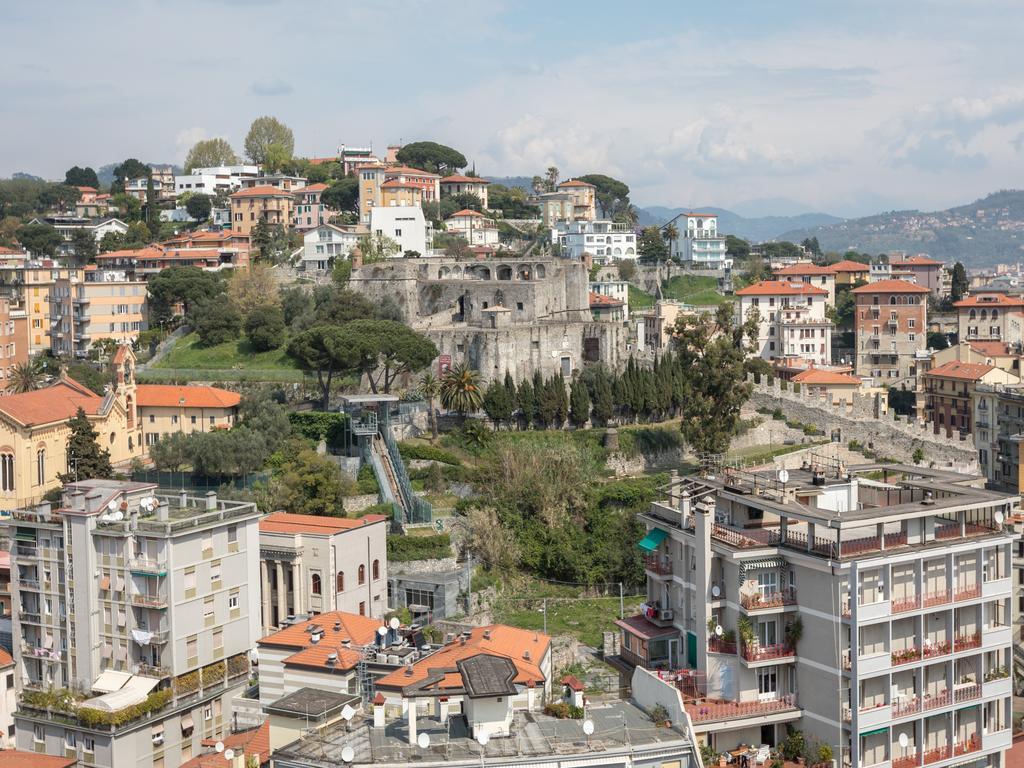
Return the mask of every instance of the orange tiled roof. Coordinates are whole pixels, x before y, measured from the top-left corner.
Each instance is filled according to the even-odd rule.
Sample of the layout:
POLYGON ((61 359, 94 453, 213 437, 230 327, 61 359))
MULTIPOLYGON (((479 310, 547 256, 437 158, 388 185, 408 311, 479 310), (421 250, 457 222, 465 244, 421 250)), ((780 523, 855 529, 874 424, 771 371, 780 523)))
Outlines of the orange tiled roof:
POLYGON ((835 273, 865 273, 870 272, 870 267, 862 263, 850 260, 842 260, 828 267, 835 273))
POLYGON ((734 292, 740 296, 785 295, 800 296, 798 295, 817 295, 828 296, 827 290, 799 281, 779 281, 763 280, 734 292))
POLYGON ((780 276, 793 275, 821 275, 834 274, 833 268, 826 266, 821 266, 810 263, 804 264, 795 264, 780 268, 775 270, 775 274, 780 276))
POLYGON ((96 258, 99 260, 108 259, 135 258, 153 258, 161 256, 164 252, 160 246, 156 245, 152 245, 137 249, 122 249, 98 254, 96 258))
POLYGON ((319 157, 307 158, 307 162, 316 165, 339 162, 339 158, 335 156, 333 157, 319 157))
POLYGON ((284 659, 282 663, 286 666, 314 669, 328 669, 346 671, 353 669, 358 665, 362 657, 362 653, 340 644, 332 644, 326 640, 321 640, 317 645, 306 648, 284 659), (336 657, 333 663, 328 664, 328 658, 332 653, 336 657))
MULTIPOLYGON (((266 765, 270 760, 270 721, 268 720, 257 728, 239 732, 226 734, 222 739, 203 739, 202 746, 209 748, 215 747, 218 741, 223 742, 225 750, 230 749, 234 751, 236 755, 244 754, 247 758, 252 755, 259 755, 261 765, 266 765)), ((180 768, 224 768, 227 764, 222 753, 213 752, 197 756, 181 764, 180 768)))
POLYGON ((300 533, 327 536, 379 522, 387 518, 382 515, 367 515, 360 518, 354 518, 332 517, 289 513, 277 511, 260 520, 260 532, 277 533, 300 533))
POLYGON ((889 279, 891 280, 883 280, 853 288, 852 292, 856 294, 883 293, 914 293, 925 294, 930 292, 928 288, 908 281, 889 279))
MULTIPOLYGON (((78 763, 77 758, 69 758, 47 755, 39 753, 13 749, 0 750, 0 768, 70 768, 78 763)), ((224 763, 222 755, 220 761, 224 763)))
POLYGON ((455 689, 463 687, 461 675, 457 670, 456 662, 483 653, 507 657, 515 664, 517 671, 515 682, 525 684, 540 684, 546 681, 539 665, 550 645, 550 637, 542 633, 499 624, 474 628, 467 639, 458 638, 434 653, 413 664, 410 675, 407 669, 396 670, 378 680, 376 684, 378 689, 402 690, 411 685, 424 681, 431 671, 449 670, 438 684, 439 689, 455 689), (528 661, 523 657, 527 651, 531 657, 528 661), (489 634, 488 638, 483 637, 485 632, 489 634))
POLYGON ((292 190, 295 195, 316 192, 321 192, 327 189, 328 185, 324 183, 314 183, 292 190))
POLYGON ((291 190, 284 190, 267 184, 262 186, 256 186, 242 189, 231 194, 228 198, 237 199, 251 197, 270 197, 274 196, 283 197, 291 197, 293 193, 291 190))
POLYGON ((457 217, 464 217, 468 216, 473 217, 483 217, 483 214, 480 213, 471 209, 464 209, 452 214, 449 219, 457 217))
POLYGON ((456 174, 439 179, 441 184, 452 183, 460 183, 485 184, 489 184, 490 182, 484 179, 477 177, 472 177, 456 174))
POLYGON ((918 255, 910 256, 905 259, 891 262, 891 265, 895 267, 904 266, 941 266, 943 262, 932 259, 924 255, 918 255))
POLYGON ((954 306, 958 308, 962 307, 969 308, 975 307, 1018 308, 1024 307, 1024 298, 1018 297, 1011 297, 1001 293, 989 293, 991 294, 979 293, 981 294, 972 295, 955 302, 954 306))
POLYGON ((393 166, 386 169, 385 176, 392 174, 397 174, 413 176, 417 176, 431 178, 442 178, 437 174, 423 170, 406 166, 393 166))
POLYGON ((951 361, 928 371, 924 375, 939 378, 977 381, 996 368, 991 365, 976 363, 968 363, 960 361, 951 361))
POLYGON ((386 181, 381 184, 381 188, 395 189, 396 188, 413 188, 420 189, 418 185, 411 182, 404 182, 397 179, 392 179, 386 181))
POLYGON ((589 294, 589 303, 591 307, 599 306, 602 307, 619 307, 624 305, 622 301, 609 296, 591 291, 589 294))
POLYGON ((845 373, 811 368, 793 376, 792 381, 796 383, 809 384, 832 385, 855 385, 859 386, 862 382, 859 378, 845 373))
POLYGON ((14 665, 14 660, 12 656, 7 651, 0 647, 0 669, 8 667, 14 665))
POLYGON ((969 341, 968 345, 971 349, 981 354, 992 357, 1012 354, 1008 348, 1008 343, 999 341, 969 341))
POLYGON ((175 407, 198 408, 231 408, 239 405, 241 398, 240 394, 212 386, 190 385, 185 386, 171 385, 139 384, 137 388, 136 400, 139 407, 175 407))
POLYGON ((556 185, 556 188, 567 187, 588 187, 595 188, 595 185, 587 183, 577 179, 570 179, 560 183, 556 185))
POLYGON ((364 645, 374 641, 377 631, 382 624, 380 619, 339 611, 321 613, 310 620, 301 622, 268 635, 257 641, 258 646, 292 648, 298 651, 315 645, 310 640, 311 633, 306 631, 307 627, 315 624, 322 628, 323 634, 319 643, 327 646, 342 647, 344 640, 354 645, 364 645), (333 626, 340 621, 340 628, 336 631, 333 626))
POLYGON ((69 377, 64 377, 50 386, 29 392, 0 397, 0 411, 21 424, 28 426, 51 423, 71 419, 81 407, 87 415, 97 415, 103 398, 69 377))

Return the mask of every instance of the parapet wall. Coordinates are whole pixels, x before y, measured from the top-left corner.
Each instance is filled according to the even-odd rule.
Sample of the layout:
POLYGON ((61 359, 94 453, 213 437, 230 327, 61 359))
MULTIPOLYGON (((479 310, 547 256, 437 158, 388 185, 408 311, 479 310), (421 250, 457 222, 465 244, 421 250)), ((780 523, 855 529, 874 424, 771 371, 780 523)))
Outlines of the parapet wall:
POLYGON ((781 409, 787 418, 818 427, 826 437, 832 436, 845 445, 854 440, 883 456, 909 459, 918 447, 925 453, 925 463, 954 464, 977 471, 977 453, 970 439, 949 438, 934 434, 930 425, 885 410, 879 394, 848 396, 852 402, 834 401, 831 395, 766 377, 756 384, 752 375, 747 377, 753 388, 750 404, 757 408, 781 409))

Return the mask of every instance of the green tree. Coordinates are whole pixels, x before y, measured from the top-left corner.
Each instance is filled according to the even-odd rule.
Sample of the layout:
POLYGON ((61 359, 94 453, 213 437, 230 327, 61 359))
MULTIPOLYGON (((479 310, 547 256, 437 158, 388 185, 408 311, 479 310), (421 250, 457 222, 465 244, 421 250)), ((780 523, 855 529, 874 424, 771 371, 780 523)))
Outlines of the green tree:
POLYGON ((541 217, 539 207, 527 203, 526 191, 519 187, 508 187, 502 184, 492 183, 488 188, 488 205, 490 210, 501 211, 504 217, 510 219, 528 219, 541 217))
POLYGON ((479 411, 482 405, 482 393, 480 385, 478 372, 465 366, 461 363, 457 363, 447 370, 441 379, 440 390, 440 400, 442 405, 446 410, 455 412, 464 418, 465 414, 479 411))
POLYGON ((60 482, 65 483, 101 478, 110 478, 113 474, 109 451, 105 448, 101 448, 98 442, 98 434, 87 417, 83 409, 79 407, 75 416, 68 423, 70 430, 66 449, 68 472, 59 475, 60 482))
POLYGON ((432 436, 432 441, 437 441, 438 433, 437 415, 435 407, 435 402, 440 392, 440 382, 429 370, 422 373, 419 380, 419 389, 424 398, 427 400, 429 418, 432 436))
POLYGON ((111 231, 105 233, 102 237, 99 243, 99 252, 104 253, 124 249, 126 241, 125 234, 119 232, 111 231))
POLYGON ((208 299, 195 305, 188 315, 188 322, 199 338, 200 344, 204 346, 213 346, 237 339, 239 335, 241 323, 241 316, 235 307, 228 301, 208 299))
POLYGON ((643 229, 638 240, 637 249, 640 262, 648 264, 658 264, 668 259, 669 255, 668 248, 660 230, 656 225, 643 229))
POLYGON ((279 348, 284 343, 285 335, 285 327, 283 311, 278 304, 267 304, 254 310, 247 315, 244 324, 245 334, 254 350, 258 352, 263 352, 279 348))
POLYGON ((292 130, 283 123, 271 116, 263 116, 254 120, 246 137, 244 145, 247 156, 255 163, 264 164, 268 158, 268 154, 272 155, 282 150, 287 155, 286 159, 290 159, 294 151, 294 136, 292 130), (279 149, 270 149, 275 146, 279 149))
POLYGON ((727 256, 737 262, 746 260, 750 255, 750 244, 744 239, 731 235, 726 235, 725 240, 727 256))
POLYGON ((396 256, 400 250, 400 245, 394 240, 382 234, 375 234, 371 235, 365 235, 358 240, 358 246, 362 255, 364 264, 372 263, 396 256))
POLYGON ((290 456, 273 475, 274 494, 281 508, 293 513, 324 516, 344 516, 343 498, 344 494, 344 485, 337 465, 328 458, 307 447, 299 449, 293 442, 288 452, 290 456))
POLYGON ((302 369, 308 373, 316 375, 321 391, 321 402, 324 409, 329 407, 331 390, 335 375, 356 370, 360 360, 360 350, 353 349, 341 327, 330 325, 316 325, 293 336, 286 347, 287 354, 302 369))
POLYGON ((578 428, 585 426, 590 417, 591 411, 591 400, 587 387, 582 378, 578 376, 573 380, 570 388, 569 403, 569 414, 571 423, 578 428))
POLYGON ((70 243, 76 262, 80 265, 84 265, 94 262, 98 251, 98 245, 94 235, 91 231, 84 229, 77 229, 72 232, 70 243))
POLYGON ((353 176, 336 179, 321 195, 321 202, 329 208, 338 211, 358 211, 359 193, 358 177, 353 176))
POLYGON ((514 402, 503 383, 495 380, 489 384, 483 395, 482 406, 490 419, 494 422, 496 427, 500 427, 501 424, 510 422, 514 411, 514 402))
POLYGON ((593 366, 585 369, 581 377, 587 385, 590 400, 592 404, 591 416, 595 423, 606 425, 611 419, 614 414, 614 401, 612 391, 612 380, 605 366, 593 366))
POLYGON ((143 216, 143 204, 135 197, 121 192, 113 195, 110 201, 112 208, 116 209, 119 218, 126 223, 130 223, 140 221, 143 216))
POLYGON ((603 174, 587 174, 577 178, 579 180, 594 185, 596 201, 600 212, 600 217, 606 219, 613 219, 630 209, 630 189, 624 182, 603 174))
POLYGON ((204 223, 209 220, 212 209, 212 200, 210 196, 203 194, 195 194, 190 196, 185 205, 188 215, 200 223, 204 223))
POLYGON ((437 348, 430 339, 402 323, 390 320, 362 319, 349 322, 339 328, 345 341, 358 357, 357 369, 367 377, 372 392, 389 393, 392 385, 398 376, 423 370, 438 354, 437 348))
POLYGON ((112 195, 124 192, 125 184, 127 180, 139 178, 151 177, 152 171, 147 165, 134 158, 130 158, 113 168, 113 179, 110 191, 112 195))
POLYGON ((240 160, 228 142, 222 138, 212 138, 198 141, 189 151, 186 157, 184 169, 186 174, 191 173, 194 168, 203 168, 236 165, 240 160))
POLYGON ((826 308, 826 314, 829 320, 839 329, 853 330, 856 311, 855 297, 850 289, 837 291, 835 306, 826 308))
POLYGON ((196 267, 188 266, 174 266, 163 270, 151 277, 147 284, 149 296, 148 305, 151 323, 158 324, 169 321, 172 317, 174 306, 179 303, 183 304, 186 316, 198 304, 204 301, 213 299, 223 294, 224 286, 221 277, 216 273, 207 272, 196 267))
POLYGON ((66 171, 64 184, 76 187, 92 187, 98 189, 100 185, 97 175, 94 169, 90 167, 83 167, 74 166, 66 171))
POLYGON ((300 316, 313 314, 314 304, 312 294, 301 285, 291 285, 280 290, 279 296, 285 324, 290 327, 300 316))
POLYGON ((521 417, 527 428, 533 423, 537 415, 536 410, 536 395, 531 382, 527 379, 523 379, 517 387, 516 398, 516 403, 521 417))
POLYGON ((442 175, 449 175, 466 166, 468 162, 463 154, 452 148, 435 142, 427 141, 421 141, 408 144, 402 147, 395 157, 399 163, 442 175))
POLYGON ((801 242, 801 246, 805 248, 813 257, 820 257, 822 253, 817 236, 812 236, 814 237, 806 238, 801 242))
POLYGON ((38 358, 15 364, 8 375, 8 391, 16 394, 35 390, 39 388, 43 380, 43 370, 38 358))
POLYGON ((951 300, 955 302, 960 300, 967 294, 969 287, 969 282, 966 271, 963 264, 959 261, 954 264, 951 277, 951 300))
POLYGON ((192 447, 191 434, 180 432, 172 432, 159 438, 157 442, 148 447, 148 456, 158 471, 179 471, 192 464, 192 447))
POLYGON ((251 232, 251 245, 258 250, 260 259, 270 264, 280 263, 283 258, 288 255, 291 243, 288 233, 284 225, 260 220, 253 228, 251 232))
POLYGON ((19 243, 30 253, 35 256, 54 256, 64 241, 59 232, 52 226, 40 223, 25 224, 17 230, 17 238, 19 243))

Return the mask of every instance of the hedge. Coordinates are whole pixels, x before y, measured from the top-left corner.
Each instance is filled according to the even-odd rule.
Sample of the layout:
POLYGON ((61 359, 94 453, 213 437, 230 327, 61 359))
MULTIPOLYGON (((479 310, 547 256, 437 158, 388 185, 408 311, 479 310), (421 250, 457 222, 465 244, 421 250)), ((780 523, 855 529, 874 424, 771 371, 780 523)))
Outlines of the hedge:
POLYGON ((389 561, 403 562, 410 561, 445 558, 451 556, 450 535, 446 533, 429 536, 416 536, 388 535, 387 540, 387 555, 389 561))
POLYGON ((108 726, 119 726, 145 716, 164 707, 170 702, 173 693, 171 688, 165 688, 152 693, 141 703, 123 708, 114 712, 109 712, 93 708, 79 707, 76 714, 79 720, 85 727, 108 726))
POLYGON ((399 448, 400 454, 406 461, 413 460, 430 460, 455 466, 461 466, 461 460, 453 454, 444 450, 433 446, 403 442, 399 442, 399 448))
POLYGON ((348 420, 345 414, 333 412, 312 411, 290 412, 288 418, 294 430, 302 436, 314 441, 319 441, 321 435, 325 437, 328 446, 333 449, 340 449, 345 447, 348 431, 348 420))

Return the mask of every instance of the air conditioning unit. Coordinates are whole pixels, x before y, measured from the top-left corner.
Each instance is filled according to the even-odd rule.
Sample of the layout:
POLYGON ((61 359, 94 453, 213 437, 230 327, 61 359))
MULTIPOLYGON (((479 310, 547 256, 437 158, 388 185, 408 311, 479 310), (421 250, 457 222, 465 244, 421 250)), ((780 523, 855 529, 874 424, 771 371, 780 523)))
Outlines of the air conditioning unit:
POLYGON ((660 609, 657 614, 660 621, 672 621, 674 616, 673 610, 669 609, 660 609))
POLYGON ((164 736, 162 734, 153 737, 152 740, 153 745, 159 745, 163 744, 164 740, 164 736))

